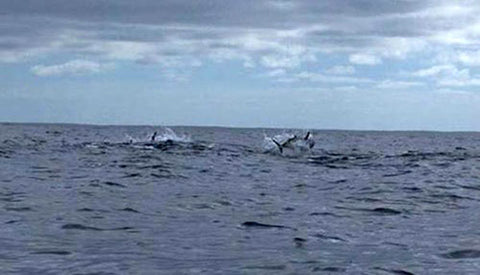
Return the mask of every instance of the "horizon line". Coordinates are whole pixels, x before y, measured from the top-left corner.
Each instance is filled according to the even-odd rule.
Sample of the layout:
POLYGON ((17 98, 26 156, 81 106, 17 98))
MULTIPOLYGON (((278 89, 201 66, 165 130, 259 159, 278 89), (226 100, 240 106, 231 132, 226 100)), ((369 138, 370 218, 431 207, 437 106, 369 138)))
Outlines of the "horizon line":
POLYGON ((82 126, 105 127, 122 127, 120 126, 129 127, 172 127, 203 128, 244 129, 257 129, 280 130, 301 130, 324 131, 340 131, 363 132, 427 132, 450 133, 480 133, 480 130, 437 130, 429 129, 431 130, 421 129, 391 129, 387 130, 383 129, 363 129, 333 128, 326 128, 304 127, 300 128, 290 127, 266 126, 243 126, 211 125, 177 125, 145 124, 122 124, 118 123, 114 124, 81 123, 77 122, 22 122, 0 121, 0 125, 16 124, 35 125, 61 125, 82 126))

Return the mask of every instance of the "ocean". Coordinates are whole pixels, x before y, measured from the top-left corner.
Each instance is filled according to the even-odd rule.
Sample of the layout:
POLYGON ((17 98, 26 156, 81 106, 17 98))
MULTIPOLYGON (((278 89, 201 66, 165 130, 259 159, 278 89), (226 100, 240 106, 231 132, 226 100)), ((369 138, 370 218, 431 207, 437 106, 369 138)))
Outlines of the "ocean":
POLYGON ((272 140, 304 135, 306 130, 284 129, 254 129, 198 127, 104 126, 45 124, 16 124, 2 123, 0 130, 0 274, 327 274, 480 274, 480 133, 332 131, 312 129, 310 139, 316 143, 313 148, 294 145, 281 151, 272 140), (149 139, 156 130, 158 134, 154 143, 149 139))

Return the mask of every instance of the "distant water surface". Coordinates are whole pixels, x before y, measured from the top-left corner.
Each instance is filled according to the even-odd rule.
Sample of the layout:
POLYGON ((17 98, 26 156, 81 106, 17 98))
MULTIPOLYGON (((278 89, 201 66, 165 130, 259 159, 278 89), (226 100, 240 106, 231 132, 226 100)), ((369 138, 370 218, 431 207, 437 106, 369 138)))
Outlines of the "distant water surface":
POLYGON ((0 274, 310 274, 478 274, 480 270, 480 133, 384 132, 312 131, 316 145, 311 151, 281 155, 275 148, 266 150, 264 136, 303 132, 294 130, 173 127, 169 129, 157 127, 57 125, 0 124, 0 274), (149 137, 158 130, 157 142, 149 143, 149 137))

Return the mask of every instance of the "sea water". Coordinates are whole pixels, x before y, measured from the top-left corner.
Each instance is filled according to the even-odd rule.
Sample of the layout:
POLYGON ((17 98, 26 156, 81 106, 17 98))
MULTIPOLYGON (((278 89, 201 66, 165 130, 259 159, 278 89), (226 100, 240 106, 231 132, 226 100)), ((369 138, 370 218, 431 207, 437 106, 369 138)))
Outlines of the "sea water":
POLYGON ((0 274, 310 274, 479 274, 480 267, 480 133, 326 131, 310 130, 316 145, 312 149, 279 151, 269 140, 283 135, 304 134, 304 130, 191 127, 103 126, 40 124, 0 124, 0 274), (151 136, 156 130, 159 134, 152 143, 151 136))

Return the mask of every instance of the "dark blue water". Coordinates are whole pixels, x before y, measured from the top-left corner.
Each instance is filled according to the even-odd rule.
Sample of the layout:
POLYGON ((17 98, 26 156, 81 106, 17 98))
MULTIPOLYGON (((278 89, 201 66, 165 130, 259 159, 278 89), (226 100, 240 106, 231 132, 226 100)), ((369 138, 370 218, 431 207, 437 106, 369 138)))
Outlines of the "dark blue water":
POLYGON ((316 145, 313 150, 280 155, 275 149, 267 151, 264 136, 282 134, 281 130, 173 127, 177 139, 167 141, 168 131, 158 127, 0 124, 0 274, 248 274, 479 274, 480 267, 480 133, 389 132, 312 131, 316 145), (148 138, 155 131, 159 131, 159 141, 149 145, 148 138))

